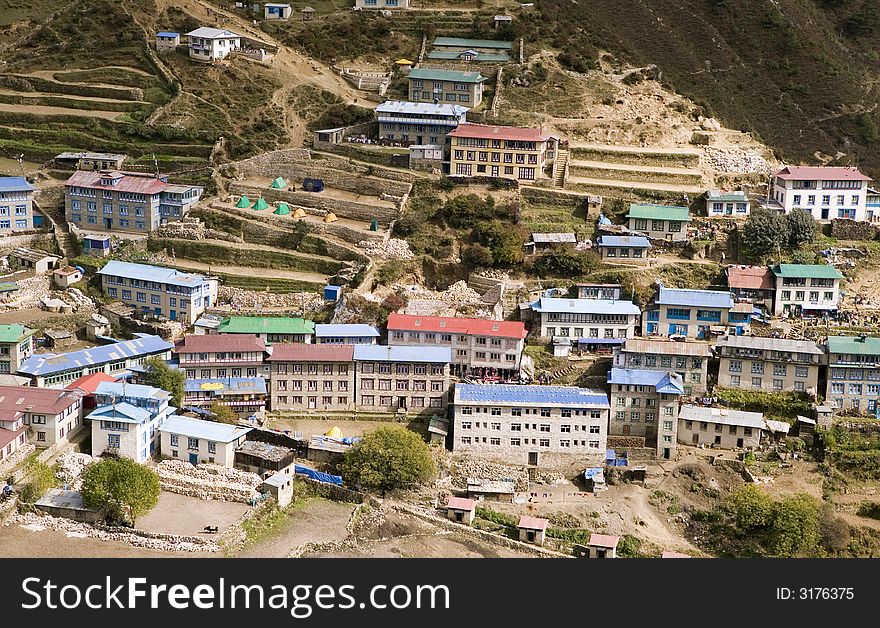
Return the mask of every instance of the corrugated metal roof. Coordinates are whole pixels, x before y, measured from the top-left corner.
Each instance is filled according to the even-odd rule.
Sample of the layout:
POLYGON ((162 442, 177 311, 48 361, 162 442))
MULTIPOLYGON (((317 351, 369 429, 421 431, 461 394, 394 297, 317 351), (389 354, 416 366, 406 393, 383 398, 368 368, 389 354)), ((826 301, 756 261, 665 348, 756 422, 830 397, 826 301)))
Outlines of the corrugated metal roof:
POLYGON ((531 236, 533 242, 539 244, 566 243, 577 243, 577 236, 573 233, 533 233, 531 236))
POLYGON ((422 115, 443 116, 453 117, 457 119, 468 112, 469 108, 456 105, 436 103, 401 101, 390 100, 378 105, 375 110, 378 113, 405 113, 422 115))
POLYGON ((684 384, 682 378, 678 373, 655 370, 613 368, 609 371, 607 380, 609 384, 622 385, 630 385, 653 386, 658 393, 679 394, 684 394, 684 384))
POLYGON ((63 152, 55 156, 55 159, 68 160, 77 159, 115 161, 124 161, 128 155, 122 154, 95 152, 90 152, 86 151, 82 152, 63 152))
POLYGON ((380 331, 375 327, 365 324, 315 324, 315 336, 319 338, 328 337, 380 337, 380 331))
POLYGON ((625 300, 581 299, 555 298, 543 297, 531 306, 533 310, 539 312, 559 312, 582 313, 613 314, 638 315, 642 312, 633 302, 625 300))
POLYGON ((38 388, 30 386, 0 386, 0 411, 9 412, 25 411, 52 414, 58 414, 81 399, 81 394, 73 391, 42 388, 38 388))
POLYGON ((203 335, 189 334, 175 344, 174 352, 178 354, 227 352, 262 352, 266 350, 266 346, 263 340, 253 335, 244 334, 231 336, 225 336, 214 334, 207 334, 203 335))
POLYGON ((388 331, 417 331, 491 336, 523 339, 527 334, 524 324, 518 321, 499 321, 482 319, 411 315, 392 313, 388 316, 387 327, 388 331))
POLYGON ((708 357, 712 356, 708 342, 690 341, 682 341, 636 338, 629 338, 622 344, 622 351, 630 353, 651 354, 697 357, 708 357))
POLYGON ((470 511, 474 509, 476 505, 476 500, 458 497, 448 497, 447 509, 470 511))
POLYGON ((0 177, 0 192, 25 191, 31 191, 35 190, 35 187, 27 182, 26 178, 19 176, 12 177, 0 177))
POLYGON ((153 195, 158 194, 166 189, 168 184, 153 175, 123 173, 118 171, 96 171, 78 170, 63 184, 68 187, 73 186, 140 194, 153 195), (118 181, 112 185, 101 185, 101 179, 110 178, 118 181))
POLYGON ((752 336, 740 336, 730 335, 719 338, 716 342, 716 348, 726 347, 735 348, 764 350, 819 355, 825 354, 814 341, 752 336))
POLYGON ((488 80, 478 72, 450 70, 443 70, 423 68, 413 68, 407 76, 410 80, 414 79, 421 80, 432 80, 463 83, 481 83, 488 80))
POLYGON ((749 202, 749 199, 745 191, 731 191, 709 190, 707 194, 708 200, 713 201, 749 202))
POLYGON ((726 271, 729 288, 760 290, 770 290, 774 289, 774 277, 772 272, 768 267, 758 266, 729 266, 726 271))
POLYGON ((117 276, 138 280, 192 288, 199 286, 208 281, 207 277, 196 274, 186 273, 170 268, 111 260, 97 273, 101 275, 117 276))
POLYGON ((135 339, 62 354, 36 354, 24 361, 18 371, 23 374, 35 376, 44 376, 87 367, 110 362, 120 361, 127 358, 140 357, 161 353, 172 349, 172 344, 155 335, 142 335, 135 339))
POLYGON ((247 434, 252 428, 218 422, 172 415, 166 419, 159 431, 167 433, 174 434, 216 442, 229 443, 247 434))
POLYGON ((103 382, 112 382, 117 380, 115 378, 102 372, 98 372, 83 376, 73 382, 66 387, 67 390, 80 390, 86 393, 91 394, 95 393, 99 384, 103 382))
POLYGON ((512 49, 513 44, 509 41, 475 39, 448 37, 436 37, 432 43, 433 47, 453 47, 476 48, 504 49, 508 50, 512 49))
POLYGON ((156 34, 159 37, 176 37, 180 35, 180 33, 176 32, 165 31, 161 31, 156 34))
POLYGON ((220 395, 225 394, 265 394, 267 389, 265 379, 261 377, 251 377, 247 378, 226 378, 204 379, 186 379, 185 384, 185 392, 192 392, 211 391, 220 395))
POLYGON ((620 536, 612 535, 605 535, 592 533, 589 538, 588 545, 603 548, 616 548, 620 540, 620 536))
POLYGON ((131 384, 123 382, 111 381, 113 382, 104 381, 99 383, 95 391, 96 395, 112 396, 120 398, 145 399, 157 399, 161 400, 170 398, 170 394, 161 389, 146 385, 131 384))
MULTIPOLYGON (((491 63, 507 62, 510 58, 506 52, 502 53, 489 53, 477 51, 466 51, 474 55, 472 61, 491 63)), ((446 50, 433 50, 427 54, 427 59, 454 60, 461 58, 464 51, 446 50)))
POLYGON ((292 343, 273 344, 272 353, 267 360, 271 362, 292 361, 321 362, 351 362, 354 358, 354 345, 318 344, 292 343))
POLYGON ((786 166, 777 172, 775 176, 784 180, 852 180, 871 181, 871 178, 863 174, 856 167, 824 166, 809 167, 799 166, 786 166))
POLYGON ((598 247, 617 247, 640 248, 648 249, 651 248, 650 240, 643 236, 613 236, 601 235, 598 240, 598 247))
POLYGON ((521 515, 520 519, 517 526, 519 528, 538 530, 546 530, 549 524, 547 519, 528 516, 526 515, 521 515))
POLYGON ((679 419, 706 422, 718 424, 742 426, 763 429, 765 425, 762 413, 741 411, 724 408, 716 408, 688 405, 682 405, 679 412, 679 419))
POLYGON ((455 384, 455 398, 457 403, 476 402, 486 402, 524 404, 551 404, 559 406, 590 406, 608 408, 609 404, 607 395, 601 390, 564 386, 518 385, 484 384, 455 384))
POLYGON ((486 139, 501 139, 513 141, 525 141, 542 142, 552 138, 552 134, 543 132, 540 128, 501 126, 474 124, 462 124, 446 135, 449 137, 456 137, 486 139))
POLYGON ((806 264, 781 264, 772 268, 772 272, 777 276, 787 278, 810 278, 833 279, 839 279, 844 276, 832 265, 806 264))
POLYGON ((225 334, 313 334, 315 330, 315 322, 301 318, 281 317, 241 317, 233 316, 223 321, 218 328, 218 333, 225 334))
POLYGON ((15 343, 20 341, 23 337, 32 335, 36 333, 35 331, 28 328, 21 324, 5 324, 0 326, 0 343, 15 343))
POLYGON ((372 345, 355 345, 354 350, 354 360, 361 361, 421 362, 430 363, 449 363, 452 359, 452 350, 448 347, 388 346, 372 345))
POLYGON ((863 355, 880 355, 880 338, 869 336, 829 336, 827 339, 827 348, 829 353, 863 355))
POLYGON ((650 204, 640 204, 632 203, 626 217, 629 218, 667 220, 671 220, 685 222, 690 221, 689 211, 687 207, 658 205, 650 204))
POLYGON ((103 405, 98 407, 87 416, 85 418, 89 420, 109 420, 128 423, 144 423, 151 419, 152 415, 148 410, 136 406, 127 402, 119 402, 121 403, 103 405))
POLYGON ((195 37, 207 39, 232 38, 240 38, 241 36, 231 31, 224 29, 219 29, 208 27, 201 27, 186 34, 189 37, 195 37))
POLYGON ((656 303, 660 305, 686 306, 693 307, 705 307, 729 309, 733 307, 733 299, 729 292, 687 289, 677 289, 660 287, 659 294, 656 303))

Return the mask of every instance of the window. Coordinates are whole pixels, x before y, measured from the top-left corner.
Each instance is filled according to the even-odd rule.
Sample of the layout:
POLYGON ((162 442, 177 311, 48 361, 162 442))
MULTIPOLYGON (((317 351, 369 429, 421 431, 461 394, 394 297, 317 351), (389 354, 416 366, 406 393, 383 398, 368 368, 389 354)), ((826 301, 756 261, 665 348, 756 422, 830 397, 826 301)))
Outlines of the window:
POLYGON ((492 407, 491 410, 490 414, 493 416, 501 416, 502 412, 502 409, 497 407, 492 407))
POLYGON ((762 378, 758 377, 753 377, 751 381, 752 381, 752 387, 755 388, 761 388, 762 384, 762 378))
POLYGON ((510 426, 510 431, 522 431, 522 425, 518 423, 512 423, 510 426))
POLYGON ((461 444, 466 445, 467 445, 471 444, 472 440, 472 438, 468 436, 467 437, 464 436, 460 437, 460 439, 461 444))
POLYGON ((541 424, 540 427, 540 431, 543 432, 550 432, 550 425, 548 424, 541 424))
POLYGON ((209 442, 208 445, 208 451, 211 455, 216 453, 216 443, 214 442, 209 442))
POLYGON ((191 450, 198 450, 199 446, 199 439, 190 437, 188 439, 188 449, 191 450))
POLYGON ((784 364, 773 364, 773 376, 785 376, 787 373, 787 366, 784 364))
POLYGON ((548 439, 539 439, 539 446, 544 447, 549 447, 550 445, 550 440, 548 439))
POLYGON ((600 432, 600 426, 598 425, 590 425, 589 428, 589 433, 592 434, 599 434, 600 432))
POLYGON ((738 373, 742 371, 742 362, 738 360, 731 360, 729 364, 729 369, 728 367, 729 372, 736 372, 738 373))
POLYGON ((751 367, 751 374, 764 374, 764 363, 760 362, 752 362, 751 367))

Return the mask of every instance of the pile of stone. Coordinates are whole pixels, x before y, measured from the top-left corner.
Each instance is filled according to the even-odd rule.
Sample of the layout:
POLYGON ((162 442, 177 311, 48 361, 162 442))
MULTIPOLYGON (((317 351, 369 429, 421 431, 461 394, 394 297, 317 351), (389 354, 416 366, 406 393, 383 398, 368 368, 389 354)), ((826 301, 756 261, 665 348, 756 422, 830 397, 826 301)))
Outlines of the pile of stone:
POLYGON ((10 307, 23 308, 28 308, 39 307, 41 299, 50 292, 50 275, 38 275, 16 281, 20 289, 13 296, 15 299, 6 305, 10 307))
POLYGON ((534 479, 535 483, 549 485, 555 485, 565 483, 567 480, 563 474, 549 471, 538 471, 535 475, 534 479))
POLYGON ((84 468, 96 460, 91 455, 68 450, 63 453, 57 460, 58 467, 56 474, 66 488, 69 490, 80 491, 82 483, 81 478, 84 468))
POLYGON ((386 242, 378 241, 370 241, 364 240, 359 242, 358 246, 365 250, 366 254, 375 259, 397 259, 404 260, 413 259, 414 255, 411 250, 407 241, 395 238, 389 238, 386 242))
POLYGON ((493 481, 500 481, 513 480, 516 491, 526 491, 529 487, 529 477, 526 468, 513 466, 473 459, 468 459, 454 463, 451 474, 453 486, 462 489, 467 489, 467 478, 475 478, 493 481))
POLYGON ((705 159, 712 170, 725 173, 755 173, 766 174, 772 167, 770 163, 758 154, 737 148, 724 148, 706 147, 704 151, 705 159))
POLYGON ((83 294, 82 291, 77 288, 68 288, 66 295, 69 300, 73 302, 78 308, 85 307, 95 307, 92 299, 83 294))
POLYGON ((234 310, 241 309, 267 308, 286 309, 309 312, 320 311, 325 305, 322 294, 308 292, 281 294, 272 292, 248 290, 221 285, 218 290, 219 302, 231 304, 234 310))
POLYGON ((395 286, 395 288, 403 290, 411 300, 419 300, 434 301, 446 304, 459 306, 466 305, 478 306, 484 304, 480 294, 468 286, 467 281, 461 280, 448 287, 445 291, 439 292, 432 291, 422 286, 415 285, 403 286, 395 286))
POLYGON ((159 463, 157 470, 159 474, 161 489, 206 500, 229 501, 247 503, 260 495, 256 489, 262 482, 258 475, 214 464, 200 464, 196 466, 184 461, 176 460, 166 460, 159 463))
POLYGON ((510 279, 510 275, 509 271, 499 269, 487 268, 480 268, 475 274, 481 277, 489 278, 491 279, 506 280, 510 279))
POLYGON ((70 536, 84 538, 96 538, 103 541, 119 541, 128 543, 133 546, 165 551, 194 552, 218 552, 220 548, 215 542, 191 536, 156 535, 147 536, 134 532, 120 531, 113 529, 105 529, 68 519, 33 513, 16 513, 9 518, 6 525, 19 525, 33 531, 41 531, 47 529, 63 532, 70 536))
POLYGON ((225 232, 208 228, 200 219, 194 216, 187 216, 178 221, 166 223, 158 228, 155 234, 159 237, 193 240, 202 240, 207 239, 220 240, 234 242, 243 242, 243 239, 225 232))

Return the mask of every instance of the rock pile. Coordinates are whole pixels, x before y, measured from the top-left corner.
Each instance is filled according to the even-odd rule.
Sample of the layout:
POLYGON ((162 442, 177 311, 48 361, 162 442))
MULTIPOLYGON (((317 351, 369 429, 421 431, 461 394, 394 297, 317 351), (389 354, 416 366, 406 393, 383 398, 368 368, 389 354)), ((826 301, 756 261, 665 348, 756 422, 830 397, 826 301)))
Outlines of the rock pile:
POLYGON ((66 294, 67 298, 75 304, 78 308, 85 307, 95 307, 92 299, 86 296, 77 288, 69 288, 66 294))
POLYGON ((553 485, 565 483, 567 481, 564 475, 558 472, 544 471, 538 471, 535 476, 534 481, 539 484, 548 484, 553 485))
POLYGON ((246 503, 258 496, 257 486, 262 482, 258 475, 214 464, 200 464, 196 466, 180 460, 166 460, 159 463, 157 470, 159 474, 161 489, 206 500, 231 501, 246 503))
POLYGON ((467 478, 475 478, 495 481, 514 480, 515 491, 526 491, 529 487, 529 477, 526 468, 505 465, 481 460, 469 459, 454 463, 452 470, 452 483, 455 487, 463 489, 467 488, 467 478))
POLYGON ((219 303, 231 303, 234 315, 236 309, 270 308, 298 310, 303 310, 307 312, 320 311, 325 305, 322 294, 307 292, 282 294, 270 292, 253 291, 221 285, 218 290, 219 303))
POLYGON ((56 473, 59 478, 67 489, 77 491, 81 489, 81 476, 85 467, 92 463, 95 459, 90 455, 67 450, 57 459, 58 469, 56 473))
POLYGON ((41 299, 50 292, 50 279, 49 275, 39 275, 17 281, 19 288, 18 292, 14 296, 14 301, 9 304, 16 307, 25 308, 39 307, 41 299))
POLYGON ((766 174, 771 168, 771 164, 758 154, 737 148, 725 148, 705 147, 704 152, 705 158, 710 168, 718 172, 727 173, 755 173, 766 174))
POLYGON ((187 216, 178 221, 164 224, 155 232, 158 237, 197 240, 211 239, 242 243, 243 239, 225 232, 208 228, 200 219, 194 216, 187 216))
POLYGON ((402 286, 401 285, 393 286, 397 289, 401 289, 409 296, 410 300, 427 300, 438 301, 450 305, 468 305, 477 306, 484 303, 480 294, 468 286, 466 281, 461 280, 448 287, 445 291, 439 292, 435 292, 421 286, 416 285, 402 286))
POLYGON ((386 242, 378 241, 368 241, 364 240, 359 242, 358 246, 364 249, 367 255, 375 259, 397 259, 404 260, 413 259, 414 255, 410 249, 408 242, 404 240, 395 238, 389 238, 386 242))

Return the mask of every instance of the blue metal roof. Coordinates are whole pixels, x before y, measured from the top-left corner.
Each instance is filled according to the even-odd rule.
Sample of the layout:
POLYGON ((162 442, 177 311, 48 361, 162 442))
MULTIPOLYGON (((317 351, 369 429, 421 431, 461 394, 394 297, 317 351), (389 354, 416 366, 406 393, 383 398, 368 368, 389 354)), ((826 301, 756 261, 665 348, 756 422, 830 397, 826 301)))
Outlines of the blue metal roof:
POLYGON ((158 431, 217 442, 229 443, 248 433, 252 428, 218 422, 172 415, 164 423, 158 431))
POLYGON ((623 344, 626 339, 622 338, 585 338, 581 337, 583 338, 578 338, 578 344, 623 344))
POLYGON ((684 394, 684 384, 682 378, 678 373, 654 370, 612 368, 609 372, 607 380, 609 384, 624 385, 635 385, 654 386, 657 393, 684 394))
POLYGON ((99 406, 86 417, 86 419, 93 420, 110 420, 119 422, 134 423, 143 423, 149 420, 153 416, 148 410, 138 407, 126 402, 99 406))
POLYGON ((0 192, 25 191, 32 191, 36 188, 27 182, 25 178, 20 176, 15 176, 13 177, 0 177, 0 192))
POLYGON ((599 238, 598 247, 619 247, 642 248, 647 249, 652 247, 647 237, 641 236, 610 236, 604 235, 599 238))
POLYGON ((455 397, 457 401, 466 402, 488 402, 525 404, 546 404, 580 406, 592 406, 609 407, 608 397, 603 391, 592 389, 562 386, 477 384, 457 384, 455 388, 455 397))
POLYGON ((180 35, 180 33, 175 32, 163 31, 159 31, 161 32, 157 32, 157 36, 160 37, 175 37, 180 35))
POLYGON ((642 312, 632 301, 620 300, 586 299, 552 298, 543 297, 538 301, 532 304, 532 310, 539 312, 559 312, 582 313, 614 314, 637 315, 642 312))
POLYGON ((449 104, 420 102, 402 101, 390 100, 376 106, 375 111, 378 113, 406 113, 424 115, 438 115, 459 118, 470 110, 466 107, 449 104))
POLYGON ((187 379, 185 382, 185 392, 213 391, 218 394, 266 394, 266 384, 265 379, 258 377, 251 378, 226 378, 204 379, 187 379))
POLYGON ((150 386, 117 382, 110 382, 104 381, 99 383, 95 391, 96 395, 114 396, 120 398, 147 399, 166 399, 170 398, 169 393, 161 389, 150 386))
POLYGON ((380 333, 378 329, 372 326, 365 324, 315 324, 315 337, 379 337, 380 333))
POLYGON ((206 277, 196 274, 186 273, 170 268, 112 260, 101 269, 97 274, 125 277, 133 279, 186 287, 197 287, 207 281, 206 277))
POLYGON ((140 357, 172 350, 173 345, 158 336, 141 334, 137 339, 61 354, 37 354, 33 355, 23 362, 18 371, 21 375, 44 376, 134 357, 140 357))
POLYGON ((354 360, 367 361, 415 362, 448 363, 452 361, 452 350, 448 347, 391 346, 373 345, 354 345, 354 360))
POLYGON ((730 292, 686 289, 674 289, 660 287, 659 296, 656 301, 657 304, 678 306, 705 307, 729 309, 733 307, 733 300, 730 292))

